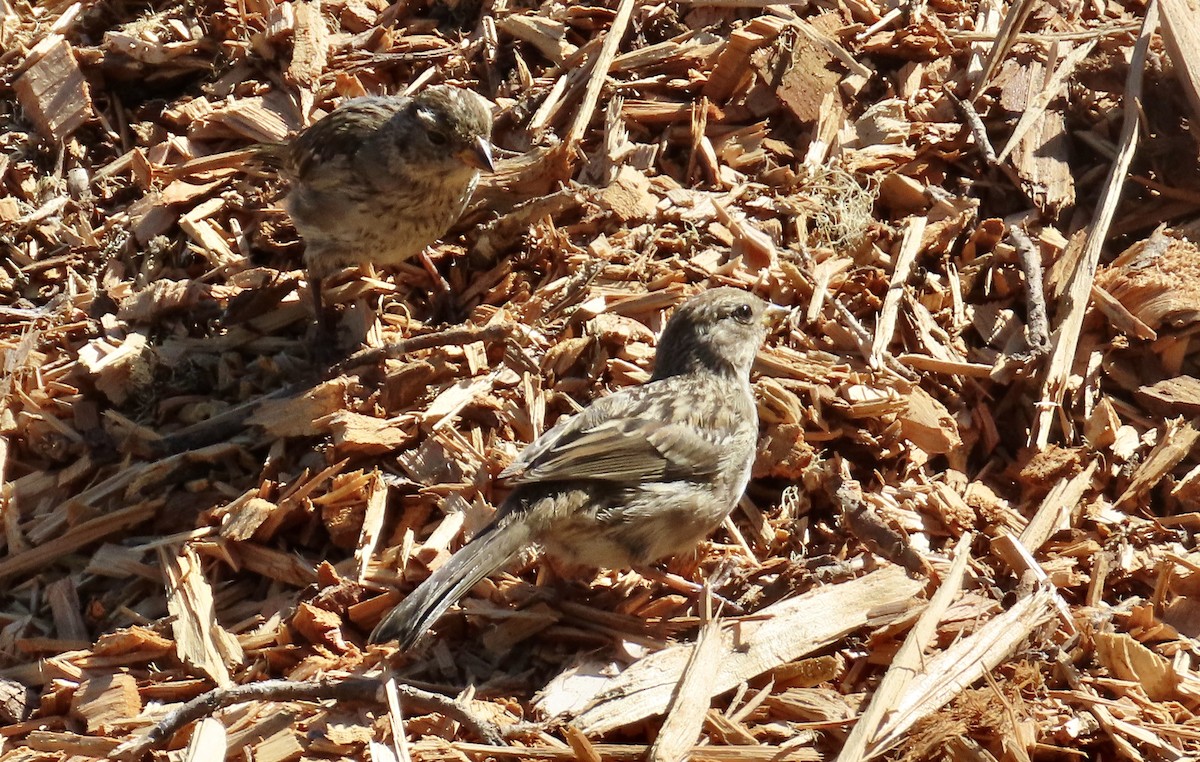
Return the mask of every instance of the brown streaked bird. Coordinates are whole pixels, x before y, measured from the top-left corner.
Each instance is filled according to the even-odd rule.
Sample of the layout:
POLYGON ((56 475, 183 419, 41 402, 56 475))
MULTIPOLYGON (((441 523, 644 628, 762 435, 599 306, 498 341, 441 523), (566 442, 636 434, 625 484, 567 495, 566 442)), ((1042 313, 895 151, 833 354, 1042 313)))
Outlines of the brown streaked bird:
POLYGON ((351 99, 299 133, 290 142, 264 149, 291 186, 284 204, 305 244, 305 263, 318 319, 324 325, 321 280, 339 267, 364 264, 393 265, 419 255, 443 235, 464 211, 483 170, 493 170, 490 137, 493 117, 486 100, 469 89, 438 84, 411 96, 370 96, 351 99))
POLYGON ((758 430, 756 406, 750 383, 750 369, 768 330, 789 311, 740 290, 723 286, 697 295, 676 308, 658 342, 654 374, 649 382, 597 400, 577 415, 565 417, 525 449, 499 477, 510 478, 516 487, 496 512, 495 519, 385 616, 370 635, 373 644, 396 640, 404 650, 413 646, 436 620, 478 582, 505 565, 527 546, 534 545, 569 564, 626 569, 692 549, 724 520, 745 490, 755 455, 758 430))

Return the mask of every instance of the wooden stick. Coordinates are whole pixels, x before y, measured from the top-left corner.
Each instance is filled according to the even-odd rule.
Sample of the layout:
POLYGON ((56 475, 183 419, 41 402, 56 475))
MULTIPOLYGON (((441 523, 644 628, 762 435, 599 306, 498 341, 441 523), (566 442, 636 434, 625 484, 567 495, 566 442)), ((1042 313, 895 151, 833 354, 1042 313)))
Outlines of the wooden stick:
POLYGON ((377 348, 370 348, 361 350, 333 366, 326 375, 327 379, 341 375, 356 367, 377 363, 389 359, 394 359, 416 351, 440 346, 469 344, 480 341, 491 342, 506 338, 514 333, 513 325, 500 323, 481 327, 475 326, 462 326, 416 336, 377 348))
POLYGON ((996 37, 983 70, 972 90, 969 100, 974 100, 986 87, 1006 54, 1010 50, 1030 13, 1037 4, 1034 0, 1016 0, 1011 6, 996 37))
POLYGON ((1124 96, 1124 119, 1118 156, 1111 169, 1097 208, 1080 260, 1072 276, 1062 303, 1063 318, 1059 323, 1042 389, 1038 415, 1031 432, 1031 442, 1043 450, 1049 443, 1050 430, 1066 391, 1067 381, 1073 364, 1099 258, 1116 210, 1124 180, 1136 149, 1139 135, 1139 116, 1145 66, 1151 36, 1157 28, 1158 7, 1157 0, 1152 0, 1147 6, 1141 30, 1133 51, 1124 96))
POLYGON ((634 0, 622 0, 591 71, 590 76, 581 105, 565 136, 564 145, 568 151, 581 140, 594 112, 609 71, 630 21, 635 4, 634 0))
POLYGON ((891 281, 877 325, 869 356, 869 362, 872 367, 877 369, 883 366, 883 357, 894 333, 899 313, 900 300, 903 295, 905 284, 910 276, 917 256, 921 248, 922 239, 927 221, 924 216, 912 216, 905 231, 900 251, 896 258, 891 281))
POLYGON ((948 84, 943 87, 943 91, 960 111, 970 130, 978 148, 989 166, 995 166, 998 162, 996 153, 991 143, 985 127, 980 116, 970 101, 964 101, 956 96, 948 84))

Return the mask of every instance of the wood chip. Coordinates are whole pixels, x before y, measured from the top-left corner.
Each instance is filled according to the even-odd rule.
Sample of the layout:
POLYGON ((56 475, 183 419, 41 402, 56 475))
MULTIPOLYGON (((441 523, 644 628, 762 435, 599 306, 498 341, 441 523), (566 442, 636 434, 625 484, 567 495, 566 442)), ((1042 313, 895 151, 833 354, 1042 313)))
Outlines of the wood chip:
POLYGON ((36 57, 32 54, 26 59, 24 72, 12 85, 24 111, 34 122, 45 137, 55 142, 63 142, 94 115, 89 87, 78 65, 71 45, 64 38, 51 36, 53 41, 47 49, 39 50, 36 57))

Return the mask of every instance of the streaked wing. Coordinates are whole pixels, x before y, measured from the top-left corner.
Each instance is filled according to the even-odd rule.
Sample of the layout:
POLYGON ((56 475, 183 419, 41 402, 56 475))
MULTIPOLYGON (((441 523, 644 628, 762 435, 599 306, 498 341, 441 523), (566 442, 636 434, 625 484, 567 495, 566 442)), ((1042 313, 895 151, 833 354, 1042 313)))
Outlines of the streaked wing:
POLYGON ((607 481, 635 481, 684 478, 714 473, 720 469, 721 448, 710 433, 685 424, 670 423, 671 416, 662 409, 670 404, 655 404, 655 395, 618 394, 599 400, 583 413, 558 424, 531 445, 502 475, 512 477, 517 484, 575 479, 591 479, 607 481))
POLYGON ((286 159, 286 169, 295 179, 306 180, 323 165, 336 162, 343 157, 349 159, 362 147, 366 138, 395 114, 403 105, 404 99, 392 97, 365 97, 347 102, 331 113, 300 132, 290 145, 286 159))
POLYGON ((536 461, 555 446, 561 436, 570 428, 579 424, 581 414, 576 415, 565 415, 559 418, 555 425, 523 449, 514 461, 507 466, 497 477, 501 479, 513 479, 522 475, 536 461))

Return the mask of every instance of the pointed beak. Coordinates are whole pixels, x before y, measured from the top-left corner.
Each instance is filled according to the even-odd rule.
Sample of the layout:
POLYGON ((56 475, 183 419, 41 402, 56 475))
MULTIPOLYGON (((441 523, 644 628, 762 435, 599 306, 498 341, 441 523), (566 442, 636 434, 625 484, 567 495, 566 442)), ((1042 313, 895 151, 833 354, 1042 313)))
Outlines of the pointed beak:
POLYGON ((774 330, 778 328, 789 317, 793 314, 793 310, 789 308, 783 307, 772 303, 767 306, 762 315, 762 321, 769 329, 774 330))
POLYGON ((478 137, 474 145, 470 149, 465 149, 458 155, 466 164, 477 169, 493 172, 495 170, 490 143, 486 137, 478 137))

